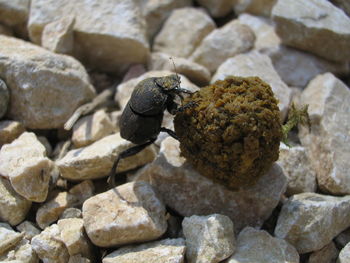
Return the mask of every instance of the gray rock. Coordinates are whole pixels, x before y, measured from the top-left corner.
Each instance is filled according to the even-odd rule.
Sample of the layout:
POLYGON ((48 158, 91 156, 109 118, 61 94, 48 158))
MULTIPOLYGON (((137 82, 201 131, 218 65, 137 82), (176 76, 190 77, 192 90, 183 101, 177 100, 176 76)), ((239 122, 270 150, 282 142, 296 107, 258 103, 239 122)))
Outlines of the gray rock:
POLYGON ((74 32, 74 38, 75 56, 81 59, 91 67, 99 70, 117 73, 125 72, 130 65, 138 63, 145 63, 149 52, 149 46, 146 35, 146 24, 136 0, 78 0, 74 1, 66 0, 59 1, 51 0, 31 0, 30 16, 28 23, 28 28, 31 40, 36 44, 40 44, 43 30, 46 25, 62 17, 62 14, 68 14, 75 17, 74 32))
POLYGON ((330 243, 322 248, 322 249, 315 251, 312 253, 310 255, 308 263, 335 263, 338 256, 339 252, 334 243, 335 242, 330 242, 330 243))
POLYGON ((253 14, 259 16, 263 16, 270 17, 271 11, 276 2, 276 0, 233 0, 233 8, 236 14, 246 13, 253 14))
POLYGON ((318 250, 331 242, 333 238, 337 236, 341 232, 350 226, 350 217, 348 216, 350 212, 350 196, 338 197, 324 195, 313 193, 301 193, 293 196, 284 204, 280 213, 275 230, 275 236, 284 239, 293 245, 297 249, 299 253, 306 253, 318 250))
POLYGON ((182 223, 183 231, 186 241, 186 258, 189 263, 218 263, 232 255, 235 249, 236 242, 234 234, 234 229, 233 224, 229 217, 217 214, 206 216, 197 216, 185 217, 182 223))
POLYGON ((350 262, 350 243, 349 243, 340 251, 339 256, 337 262, 338 263, 346 263, 350 262))
POLYGON ((254 46, 255 36, 253 31, 247 26, 242 24, 237 20, 233 20, 226 24, 221 28, 214 30, 209 34, 205 37, 195 50, 191 56, 190 59, 199 64, 203 65, 213 73, 225 60, 238 54, 246 52, 250 50, 254 46))
POLYGON ((276 25, 276 30, 283 43, 290 46, 307 51, 332 61, 349 61, 350 59, 350 29, 350 18, 341 10, 336 7, 326 0, 312 0, 308 1, 298 0, 278 0, 272 11, 272 15, 276 25))
POLYGON ((30 6, 30 0, 10 0, 12 1, 4 0, 0 0, 0 23, 9 26, 14 29, 15 32, 20 36, 25 38, 28 34, 26 27, 28 18, 30 6))
POLYGON ((121 185, 106 192, 94 196, 84 202, 82 209, 85 229, 87 234, 92 242, 96 245, 102 247, 109 247, 116 246, 138 242, 150 241, 158 238, 166 231, 167 225, 165 215, 165 206, 158 197, 154 189, 147 182, 135 182, 121 185))
POLYGON ((24 237, 29 240, 30 240, 35 236, 39 234, 40 234, 41 231, 31 222, 29 221, 25 221, 18 225, 17 225, 16 229, 22 233, 24 233, 24 237))
POLYGON ((153 47, 153 51, 166 53, 173 56, 180 57, 188 57, 200 43, 205 36, 215 29, 215 22, 204 12, 195 8, 182 8, 174 11, 167 19, 161 30, 155 38, 153 47))
POLYGON ((89 81, 87 73, 80 63, 71 57, 55 54, 37 46, 21 40, 0 35, 0 55, 2 58, 0 62, 0 78, 4 79, 11 93, 8 115, 12 119, 20 121, 26 127, 33 129, 49 129, 62 127, 65 122, 71 115, 76 108, 85 102, 93 98, 95 92, 89 81))
POLYGON ((349 16, 350 16, 350 2, 346 0, 331 0, 332 3, 341 9, 349 16))
POLYGON ((14 231, 11 227, 11 226, 6 223, 0 223, 0 255, 7 251, 8 250, 13 248, 14 247, 23 239, 24 235, 20 233, 14 231))
POLYGON ((0 119, 4 116, 7 111, 9 103, 10 95, 7 87, 4 81, 0 79, 0 119))
POLYGON ((319 187, 324 191, 337 195, 342 194, 350 194, 350 178, 349 174, 350 164, 349 160, 350 156, 349 146, 350 140, 349 134, 350 126, 350 109, 348 103, 350 100, 350 90, 346 85, 330 73, 326 73, 317 77, 311 81, 307 87, 303 92, 301 98, 302 104, 309 104, 308 112, 311 120, 311 129, 305 128, 300 129, 299 135, 302 145, 307 149, 312 164, 317 174, 317 179, 319 187))
POLYGON ((207 9, 211 16, 215 18, 222 17, 228 15, 231 11, 232 13, 232 0, 197 0, 198 4, 199 4, 207 9))

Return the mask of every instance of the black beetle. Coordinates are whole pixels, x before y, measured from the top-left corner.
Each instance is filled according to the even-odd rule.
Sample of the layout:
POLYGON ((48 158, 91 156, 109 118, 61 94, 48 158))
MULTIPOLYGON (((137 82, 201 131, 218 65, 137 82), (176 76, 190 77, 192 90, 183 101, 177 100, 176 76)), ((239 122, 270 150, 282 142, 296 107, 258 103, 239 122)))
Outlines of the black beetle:
POLYGON ((114 178, 119 161, 122 159, 136 154, 155 141, 161 131, 166 132, 171 136, 177 139, 175 132, 161 126, 165 109, 167 109, 172 115, 192 105, 190 103, 181 107, 174 101, 176 96, 179 96, 183 100, 182 93, 193 93, 185 89, 180 88, 180 78, 177 74, 174 74, 162 77, 153 77, 145 79, 137 84, 129 100, 122 113, 120 121, 120 136, 136 145, 120 153, 114 163, 109 176, 110 184, 113 188, 115 185, 115 180, 114 178))

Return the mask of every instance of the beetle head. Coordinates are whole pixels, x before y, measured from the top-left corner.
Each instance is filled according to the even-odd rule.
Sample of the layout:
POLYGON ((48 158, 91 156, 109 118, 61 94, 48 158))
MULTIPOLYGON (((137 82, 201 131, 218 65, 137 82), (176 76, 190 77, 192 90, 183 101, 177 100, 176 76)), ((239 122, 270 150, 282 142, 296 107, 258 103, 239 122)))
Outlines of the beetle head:
POLYGON ((163 77, 160 77, 155 80, 156 84, 164 90, 167 91, 176 91, 180 86, 181 80, 180 82, 180 78, 177 74, 174 74, 163 77))

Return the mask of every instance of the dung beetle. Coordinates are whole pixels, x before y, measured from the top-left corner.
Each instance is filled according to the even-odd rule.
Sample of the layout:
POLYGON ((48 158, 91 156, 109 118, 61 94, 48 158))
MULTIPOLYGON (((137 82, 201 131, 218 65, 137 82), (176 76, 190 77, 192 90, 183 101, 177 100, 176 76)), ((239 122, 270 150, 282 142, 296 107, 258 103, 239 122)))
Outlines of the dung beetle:
POLYGON ((160 132, 166 132, 171 136, 177 139, 175 132, 161 126, 165 109, 170 113, 174 115, 179 111, 181 111, 188 107, 192 106, 191 102, 181 107, 175 101, 175 97, 178 96, 183 100, 182 93, 192 93, 191 91, 180 88, 180 77, 176 74, 174 74, 163 77, 153 77, 145 79, 137 84, 129 100, 122 113, 120 120, 120 133, 121 137, 137 145, 134 146, 121 152, 114 163, 110 173, 109 180, 111 186, 115 188, 115 175, 119 161, 122 159, 136 154, 152 143, 156 140, 160 132))

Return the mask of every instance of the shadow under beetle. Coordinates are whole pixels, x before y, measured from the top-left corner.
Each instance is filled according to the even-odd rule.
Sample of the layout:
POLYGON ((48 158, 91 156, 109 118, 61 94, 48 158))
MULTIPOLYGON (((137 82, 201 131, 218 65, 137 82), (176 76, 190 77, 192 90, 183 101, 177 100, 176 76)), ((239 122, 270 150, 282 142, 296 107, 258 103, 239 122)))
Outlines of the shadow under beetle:
POLYGON ((112 187, 115 187, 115 175, 119 161, 122 159, 136 154, 154 142, 157 138, 160 132, 166 132, 175 139, 177 139, 175 132, 161 126, 165 109, 173 115, 180 111, 192 106, 191 102, 181 107, 174 101, 176 96, 180 97, 182 102, 182 93, 193 93, 180 87, 180 77, 176 74, 174 74, 163 77, 153 77, 145 79, 137 84, 129 100, 122 113, 120 121, 120 133, 121 137, 137 145, 134 146, 121 152, 116 159, 110 172, 109 182, 112 187))

